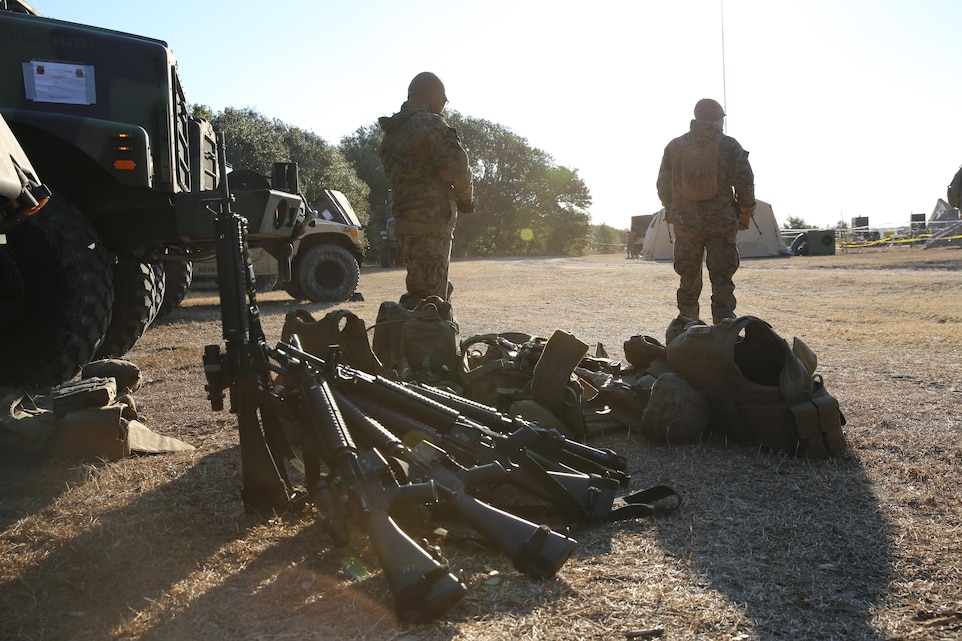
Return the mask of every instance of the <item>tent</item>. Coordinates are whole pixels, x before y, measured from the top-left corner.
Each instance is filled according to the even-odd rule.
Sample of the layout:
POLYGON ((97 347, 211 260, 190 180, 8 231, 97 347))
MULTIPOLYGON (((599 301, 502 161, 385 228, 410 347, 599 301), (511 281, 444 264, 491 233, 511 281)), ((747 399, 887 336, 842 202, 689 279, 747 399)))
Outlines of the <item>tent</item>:
POLYGON ((925 243, 924 248, 930 248, 962 245, 962 223, 960 217, 959 209, 953 208, 944 200, 939 198, 934 209, 928 220, 928 228, 932 235, 930 239, 925 243))
MULTIPOLYGON (((754 221, 747 230, 739 231, 736 240, 740 256, 744 258, 777 256, 790 254, 782 239, 770 204, 762 201, 757 201, 754 221)), ((645 234, 642 250, 642 257, 646 260, 671 260, 673 256, 674 230, 666 223, 663 209, 655 214, 645 234)))

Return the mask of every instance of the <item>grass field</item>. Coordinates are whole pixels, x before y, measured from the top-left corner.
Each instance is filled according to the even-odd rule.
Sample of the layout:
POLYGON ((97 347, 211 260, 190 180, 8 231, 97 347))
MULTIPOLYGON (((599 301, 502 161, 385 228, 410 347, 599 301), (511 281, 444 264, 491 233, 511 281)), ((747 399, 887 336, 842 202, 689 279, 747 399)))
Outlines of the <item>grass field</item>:
MULTIPOLYGON (((0 464, 0 639, 49 640, 123 639, 182 640, 378 639, 384 641, 606 640, 653 637, 673 640, 962 639, 962 250, 900 248, 811 257, 746 260, 736 275, 739 314, 762 317, 784 338, 800 337, 819 355, 819 371, 845 414, 850 455, 826 461, 806 460, 715 441, 673 447, 652 444, 622 430, 598 436, 590 444, 611 448, 630 459, 631 489, 666 483, 682 494, 685 502, 673 515, 579 528, 579 548, 554 579, 540 582, 525 578, 468 532, 435 540, 469 587, 468 595, 436 623, 400 625, 375 558, 360 535, 351 549, 336 548, 310 515, 293 515, 262 519, 244 514, 240 498, 239 457, 234 416, 212 411, 205 399, 201 356, 204 344, 221 342, 216 290, 198 288, 162 323, 150 329, 128 357, 142 368, 145 382, 135 396, 148 427, 196 445, 193 452, 78 465, 26 462, 8 453, 0 464), (346 558, 361 558, 371 575, 355 581, 342 568, 346 558)), ((623 342, 637 333, 663 338, 673 316, 676 278, 670 264, 625 259, 621 254, 578 258, 473 260, 453 264, 454 302, 463 337, 494 331, 520 331, 545 337, 562 328, 593 346, 600 342, 614 359, 623 357, 623 342)), ((403 270, 367 267, 360 278, 364 302, 342 304, 372 324, 381 300, 396 300, 403 288, 403 270)), ((269 343, 278 340, 284 314, 296 305, 278 291, 258 299, 269 343)), ((327 309, 309 304, 316 317, 327 309)))

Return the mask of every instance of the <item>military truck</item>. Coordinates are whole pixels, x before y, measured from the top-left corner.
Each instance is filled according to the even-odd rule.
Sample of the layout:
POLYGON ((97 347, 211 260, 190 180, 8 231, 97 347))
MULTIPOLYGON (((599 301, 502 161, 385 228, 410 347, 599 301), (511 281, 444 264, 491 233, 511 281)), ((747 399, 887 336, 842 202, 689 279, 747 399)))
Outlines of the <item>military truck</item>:
MULTIPOLYGON (((294 298, 318 303, 347 301, 355 292, 364 258, 364 234, 362 226, 347 197, 341 191, 326 189, 311 204, 312 212, 304 235, 294 243, 291 276, 288 282, 279 279, 280 266, 277 260, 266 251, 252 248, 251 255, 258 289, 262 291, 282 287, 294 298)), ((217 275, 216 260, 207 259, 193 264, 193 277, 215 279, 217 275)))
MULTIPOLYGON (((68 380, 90 359, 122 355, 132 347, 166 301, 186 294, 182 276, 188 269, 187 262, 214 255, 214 222, 210 205, 220 197, 216 139, 211 123, 190 115, 172 50, 161 40, 47 18, 22 0, 5 0, 0 3, 0 112, 52 195, 41 216, 31 216, 7 233, 7 244, 0 248, 0 283, 4 301, 0 309, 0 386, 45 387, 68 380)), ((308 208, 288 165, 278 164, 269 179, 236 169, 228 180, 234 196, 233 210, 248 218, 250 245, 261 247, 286 264, 307 224, 308 208)))

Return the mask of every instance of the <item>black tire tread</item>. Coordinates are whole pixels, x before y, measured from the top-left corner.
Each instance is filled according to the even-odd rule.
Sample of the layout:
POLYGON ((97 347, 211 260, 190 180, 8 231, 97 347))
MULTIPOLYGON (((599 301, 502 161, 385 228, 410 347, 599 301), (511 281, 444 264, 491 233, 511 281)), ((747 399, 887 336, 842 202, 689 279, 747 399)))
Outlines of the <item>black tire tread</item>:
POLYGON ((96 354, 98 358, 119 358, 131 350, 157 315, 164 297, 164 283, 163 270, 158 265, 121 259, 114 265, 114 300, 110 324, 105 333, 103 341, 96 354))
POLYGON ((0 320, 0 354, 0 386, 38 390, 55 386, 73 378, 94 356, 109 323, 112 303, 112 275, 106 251, 98 240, 97 233, 78 210, 56 193, 42 210, 7 234, 8 243, 0 248, 18 267, 24 294, 22 306, 8 317, 0 320))

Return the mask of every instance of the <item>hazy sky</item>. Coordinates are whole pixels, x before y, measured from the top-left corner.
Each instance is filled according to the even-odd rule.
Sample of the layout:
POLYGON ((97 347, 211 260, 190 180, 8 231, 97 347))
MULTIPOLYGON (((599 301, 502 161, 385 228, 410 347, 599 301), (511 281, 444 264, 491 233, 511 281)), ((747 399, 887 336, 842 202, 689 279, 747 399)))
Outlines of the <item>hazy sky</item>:
POLYGON ((930 213, 962 160, 960 143, 962 91, 956 30, 962 19, 962 2, 928 0, 726 0, 648 1, 490 0, 483 2, 416 0, 275 0, 271 2, 167 0, 163 2, 29 0, 44 15, 164 39, 176 54, 188 99, 215 109, 253 107, 263 114, 312 131, 334 144, 355 130, 397 110, 412 76, 427 69, 439 74, 447 86, 449 109, 504 125, 579 174, 592 194, 591 221, 627 229, 630 216, 660 209, 654 185, 664 145, 687 130, 695 101, 710 96, 727 105, 727 131, 750 151, 758 198, 770 202, 780 223, 793 215, 819 227, 868 215, 872 226, 906 224, 911 213, 930 213))

